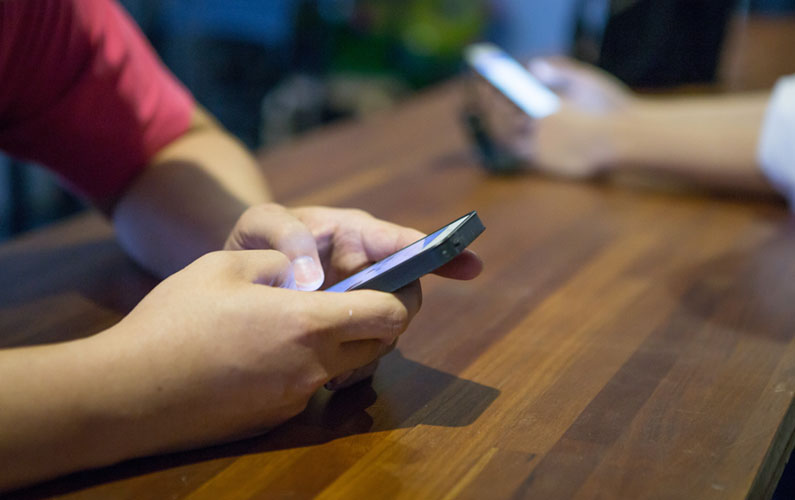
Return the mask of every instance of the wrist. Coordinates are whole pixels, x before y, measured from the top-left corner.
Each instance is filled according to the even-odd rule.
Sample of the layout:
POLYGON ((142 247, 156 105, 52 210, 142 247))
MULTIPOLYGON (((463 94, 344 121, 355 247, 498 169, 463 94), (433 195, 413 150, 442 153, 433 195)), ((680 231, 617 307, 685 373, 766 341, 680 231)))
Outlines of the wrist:
POLYGON ((609 154, 605 166, 605 170, 612 170, 618 168, 631 168, 643 163, 645 155, 648 151, 648 138, 653 136, 653 127, 658 105, 648 100, 637 98, 624 108, 615 113, 607 125, 606 130, 609 154))
POLYGON ((145 437, 137 431, 139 427, 145 427, 143 416, 147 414, 147 400, 136 396, 134 388, 146 386, 148 373, 141 362, 145 360, 135 353, 134 337, 126 334, 123 321, 96 335, 80 340, 81 365, 82 411, 75 417, 83 422, 87 433, 82 439, 88 467, 103 466, 141 455, 147 446, 145 437))
POLYGON ((0 475, 0 489, 20 486, 78 470, 111 464, 131 456, 132 439, 125 439, 130 428, 120 429, 109 424, 107 415, 118 410, 114 405, 124 401, 124 388, 116 386, 112 371, 119 369, 113 359, 106 359, 103 335, 51 345, 23 348, 2 358, 0 374, 5 380, 16 380, 14 390, 0 390, 0 398, 5 406, 0 418, 0 461, 7 460, 10 464, 0 475), (59 450, 56 454, 49 453, 54 449, 59 450), (28 377, 32 372, 36 377, 28 377))

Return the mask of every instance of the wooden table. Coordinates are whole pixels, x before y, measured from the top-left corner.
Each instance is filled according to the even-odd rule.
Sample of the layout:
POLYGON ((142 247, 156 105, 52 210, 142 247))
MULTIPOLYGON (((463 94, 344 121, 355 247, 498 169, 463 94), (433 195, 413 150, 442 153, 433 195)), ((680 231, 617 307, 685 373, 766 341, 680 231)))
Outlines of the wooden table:
MULTIPOLYGON (((261 438, 191 452, 136 460, 110 468, 73 475, 21 492, 19 497, 216 499, 221 498, 532 498, 536 499, 623 498, 739 499, 769 497, 792 445, 795 369, 795 223, 783 206, 767 203, 559 182, 531 176, 491 177, 478 168, 457 124, 462 89, 452 84, 417 97, 393 113, 320 132, 265 156, 264 165, 281 200, 291 204, 322 204, 362 207, 381 217, 428 230, 475 208, 488 228, 473 247, 486 261, 485 273, 472 283, 457 283, 433 277, 424 278, 425 307, 399 342, 399 349, 385 358, 372 383, 335 394, 319 392, 305 413, 261 438)), ((98 216, 90 214, 0 246, 0 327, 5 345, 20 345, 88 335, 117 321, 154 283, 129 263, 98 216)))

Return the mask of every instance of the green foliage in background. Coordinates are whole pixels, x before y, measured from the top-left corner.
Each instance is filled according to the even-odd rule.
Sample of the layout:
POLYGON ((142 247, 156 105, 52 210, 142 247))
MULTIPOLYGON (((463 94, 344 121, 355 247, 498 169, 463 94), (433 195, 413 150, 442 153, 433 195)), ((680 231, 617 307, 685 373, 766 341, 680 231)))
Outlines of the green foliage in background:
POLYGON ((331 52, 330 71, 335 72, 351 72, 394 76, 414 87, 419 87, 442 79, 456 72, 460 66, 462 48, 479 37, 486 25, 486 10, 483 0, 408 0, 404 1, 382 0, 360 0, 351 2, 339 2, 340 10, 327 9, 323 16, 331 31, 331 52))

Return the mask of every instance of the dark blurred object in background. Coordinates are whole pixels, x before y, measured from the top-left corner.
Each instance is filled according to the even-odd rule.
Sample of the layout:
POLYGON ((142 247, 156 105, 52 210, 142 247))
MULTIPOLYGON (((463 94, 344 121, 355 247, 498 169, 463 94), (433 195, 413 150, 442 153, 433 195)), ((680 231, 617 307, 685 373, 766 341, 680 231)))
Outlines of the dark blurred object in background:
POLYGON ((62 188, 54 181, 50 172, 31 164, 6 157, 0 151, 0 240, 21 232, 43 225, 55 219, 69 215, 83 209, 84 204, 62 188))
POLYGON ((343 117, 359 116, 388 108, 412 91, 451 77, 459 71, 462 48, 480 36, 488 22, 484 0, 408 0, 400 3, 387 0, 319 0, 315 2, 304 2, 298 16, 294 65, 291 71, 264 99, 262 109, 261 145, 271 146, 318 125, 343 117))
POLYGON ((763 14, 791 14, 795 13, 795 0, 745 0, 745 3, 750 11, 753 12, 763 14))
POLYGON ((633 87, 657 87, 690 84, 711 83, 715 81, 724 37, 730 16, 737 2, 733 0, 614 0, 611 5, 610 13, 602 40, 598 65, 633 87))
MULTIPOLYGON (((738 90, 769 87, 776 77, 793 69, 785 63, 784 46, 792 47, 785 32, 794 30, 790 17, 795 13, 795 0, 612 0, 606 24, 599 40, 598 57, 593 57, 593 51, 580 50, 578 54, 584 59, 597 64, 631 86, 648 89, 681 85, 718 83, 727 89, 738 90), (760 71, 766 75, 757 77, 760 65, 767 66, 760 71), (764 53, 769 49, 777 50, 780 54, 764 53), (749 58, 744 55, 753 52, 749 58)), ((585 6, 600 0, 583 0, 585 6)))
POLYGON ((166 64, 202 104, 228 129, 248 146, 255 149, 259 144, 259 114, 260 104, 265 95, 290 69, 295 20, 299 4, 292 0, 122 0, 153 44, 166 64))
POLYGON ((296 134, 334 119, 383 108, 413 89, 417 89, 449 77, 458 71, 461 48, 479 36, 488 22, 483 0, 322 0, 122 0, 153 43, 165 62, 194 95, 222 124, 251 148, 278 143, 290 134, 290 127, 281 127, 276 137, 269 137, 268 123, 296 124, 291 131, 296 134), (286 111, 295 112, 295 117, 284 119, 261 114, 286 111))

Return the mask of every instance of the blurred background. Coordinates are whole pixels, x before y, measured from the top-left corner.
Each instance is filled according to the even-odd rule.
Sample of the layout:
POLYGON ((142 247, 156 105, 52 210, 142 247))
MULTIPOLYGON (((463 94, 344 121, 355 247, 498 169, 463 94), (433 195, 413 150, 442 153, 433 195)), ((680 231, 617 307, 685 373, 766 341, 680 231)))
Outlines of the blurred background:
MULTIPOLYGON (((341 119, 382 111, 425 87, 453 78, 462 71, 461 48, 474 41, 491 40, 521 60, 539 55, 564 54, 602 66, 635 89, 657 91, 684 86, 704 86, 712 90, 744 90, 770 87, 778 75, 795 72, 795 0, 196 0, 121 0, 168 66, 204 106, 249 147, 258 151, 288 141, 314 128, 341 119)), ((84 209, 83 203, 61 190, 46 171, 0 155, 0 240, 84 209)))

